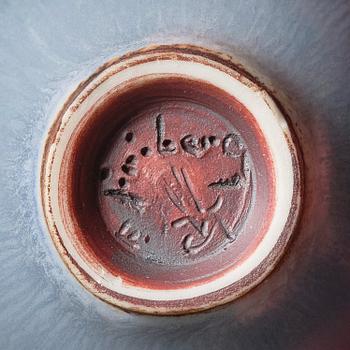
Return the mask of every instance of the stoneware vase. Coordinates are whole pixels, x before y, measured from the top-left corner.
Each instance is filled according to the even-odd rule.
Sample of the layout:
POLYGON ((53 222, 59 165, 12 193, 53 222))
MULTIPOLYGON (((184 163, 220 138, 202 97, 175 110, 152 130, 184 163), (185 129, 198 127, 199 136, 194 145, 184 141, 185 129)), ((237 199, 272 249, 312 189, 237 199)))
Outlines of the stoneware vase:
POLYGON ((350 4, 348 0, 244 1, 1 1, 0 6, 0 158, 1 170, 0 211, 0 349, 325 349, 349 349, 350 339, 350 200, 349 181, 350 159, 350 4))

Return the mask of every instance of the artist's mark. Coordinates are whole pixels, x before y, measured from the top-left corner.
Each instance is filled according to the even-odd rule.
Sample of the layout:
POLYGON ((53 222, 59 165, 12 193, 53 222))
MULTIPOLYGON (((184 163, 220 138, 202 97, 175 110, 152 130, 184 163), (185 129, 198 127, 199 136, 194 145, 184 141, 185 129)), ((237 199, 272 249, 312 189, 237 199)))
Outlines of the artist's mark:
POLYGON ((157 149, 160 154, 175 154, 177 151, 177 146, 175 142, 169 138, 166 138, 165 129, 165 125, 163 116, 160 113, 156 118, 157 143, 157 149))
POLYGON ((120 227, 119 230, 115 232, 115 238, 122 242, 125 246, 132 247, 136 249, 140 249, 139 241, 141 237, 141 231, 138 229, 133 229, 130 220, 125 220, 120 227))
MULTIPOLYGON (((163 115, 158 113, 155 117, 156 151, 161 157, 170 157, 182 155, 186 155, 201 159, 212 149, 221 146, 223 156, 231 159, 240 161, 240 169, 228 177, 215 179, 207 185, 208 191, 213 191, 211 195, 200 197, 193 181, 190 172, 183 166, 178 169, 169 158, 170 176, 162 175, 163 189, 166 196, 179 213, 179 218, 169 220, 162 207, 161 212, 162 224, 161 233, 167 234, 171 228, 182 231, 181 245, 186 254, 196 254, 202 251, 208 245, 215 235, 221 233, 224 238, 232 243, 237 237, 237 229, 247 211, 247 202, 249 196, 251 180, 250 167, 245 147, 240 137, 232 132, 221 139, 214 135, 197 136, 192 134, 185 135, 177 142, 169 136, 163 115), (242 200, 243 202, 242 211, 230 221, 222 217, 220 213, 225 202, 227 191, 244 189, 242 200), (204 203, 204 198, 212 198, 212 203, 204 203)), ((134 229, 132 224, 134 219, 141 220, 141 216, 145 213, 149 205, 148 201, 138 194, 129 191, 130 179, 138 177, 139 158, 153 157, 155 154, 150 145, 145 145, 137 152, 126 155, 121 168, 122 175, 118 180, 118 187, 107 189, 103 191, 104 196, 113 198, 129 212, 129 218, 125 218, 115 235, 116 239, 122 241, 125 246, 140 249, 140 242, 147 244, 151 238, 149 234, 145 234, 139 229, 134 229)), ((133 131, 128 131, 124 137, 127 144, 135 142, 136 137, 133 131)), ((111 177, 109 168, 103 168, 100 175, 101 181, 111 177)))
POLYGON ((196 243, 194 235, 191 233, 185 235, 182 240, 184 250, 189 253, 197 253, 203 249, 211 240, 217 228, 217 223, 215 217, 211 215, 219 211, 223 203, 223 199, 221 195, 218 195, 215 201, 207 207, 203 205, 202 200, 199 199, 195 193, 194 186, 187 171, 182 167, 179 172, 174 166, 171 170, 176 182, 176 186, 172 186, 163 178, 165 190, 171 203, 181 212, 182 216, 171 222, 171 226, 178 229, 190 224, 200 236, 200 242, 196 243))
POLYGON ((229 189, 236 188, 239 186, 240 182, 240 176, 236 173, 231 177, 223 180, 221 177, 219 180, 218 180, 209 184, 208 186, 209 188, 222 189, 229 189))

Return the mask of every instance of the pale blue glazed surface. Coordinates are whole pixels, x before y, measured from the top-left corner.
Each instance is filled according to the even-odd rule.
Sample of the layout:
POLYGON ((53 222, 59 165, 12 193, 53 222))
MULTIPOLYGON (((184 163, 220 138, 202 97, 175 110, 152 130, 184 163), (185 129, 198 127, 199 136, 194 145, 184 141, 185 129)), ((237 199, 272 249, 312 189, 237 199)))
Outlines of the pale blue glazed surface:
POLYGON ((349 174, 350 166, 350 1, 304 0, 290 1, 131 1, 2 1, 0 5, 0 311, 0 349, 290 349, 345 349, 349 343, 350 305, 350 214, 349 174), (178 318, 139 316, 119 311, 103 303, 84 290, 68 272, 55 251, 40 217, 38 190, 38 175, 40 148, 55 110, 78 83, 111 57, 153 43, 177 43, 202 45, 232 54, 271 88, 293 109, 292 118, 303 148, 306 167, 306 181, 307 209, 301 223, 301 228, 281 265, 268 279, 245 297, 228 306, 206 313, 178 318))

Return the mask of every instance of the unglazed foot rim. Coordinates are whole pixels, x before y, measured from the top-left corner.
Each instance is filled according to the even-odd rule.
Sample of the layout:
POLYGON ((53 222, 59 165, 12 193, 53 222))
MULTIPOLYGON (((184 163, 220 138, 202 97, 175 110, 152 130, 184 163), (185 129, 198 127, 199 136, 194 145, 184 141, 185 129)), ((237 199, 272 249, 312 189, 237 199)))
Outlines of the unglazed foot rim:
POLYGON ((104 301, 128 310, 154 314, 183 314, 207 309, 233 300, 249 291, 270 273, 282 255, 295 227, 300 209, 301 195, 300 161, 291 131, 285 118, 265 89, 234 65, 229 57, 202 48, 178 45, 150 47, 108 62, 77 88, 57 115, 43 150, 40 186, 43 210, 48 228, 57 250, 69 269, 82 285, 104 301))

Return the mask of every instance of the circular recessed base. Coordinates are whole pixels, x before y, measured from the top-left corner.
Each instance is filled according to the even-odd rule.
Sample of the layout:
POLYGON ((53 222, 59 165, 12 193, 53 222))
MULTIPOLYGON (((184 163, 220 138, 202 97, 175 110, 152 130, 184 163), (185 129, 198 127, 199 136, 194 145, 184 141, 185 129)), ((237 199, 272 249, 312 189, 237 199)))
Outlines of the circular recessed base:
POLYGON ((199 48, 174 46, 163 46, 135 52, 107 64, 78 88, 58 115, 47 141, 43 157, 41 184, 43 208, 50 232, 58 250, 71 271, 84 286, 107 302, 132 310, 149 313, 170 314, 198 311, 230 301, 248 291, 270 272, 283 252, 295 225, 300 203, 300 176, 297 155, 287 123, 273 101, 266 92, 236 69, 228 58, 199 48))

